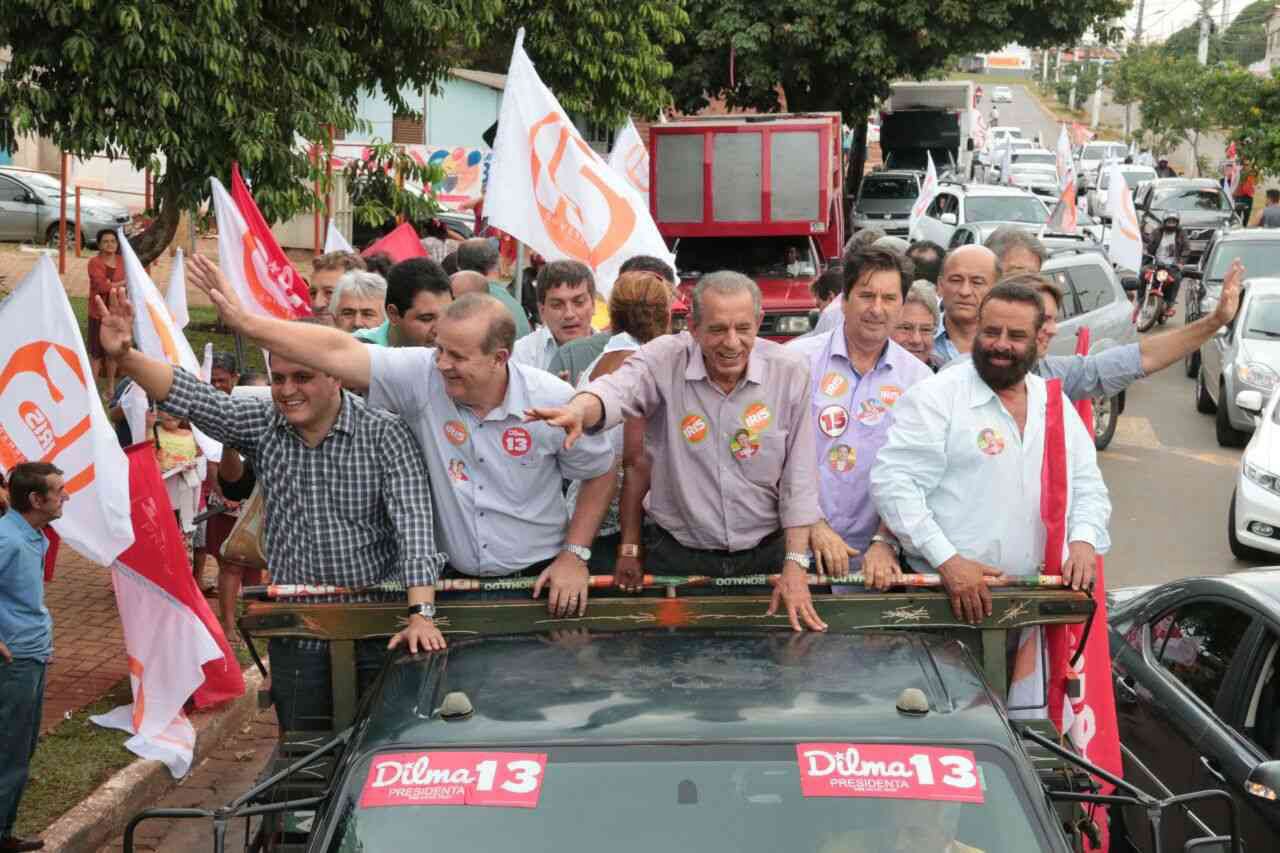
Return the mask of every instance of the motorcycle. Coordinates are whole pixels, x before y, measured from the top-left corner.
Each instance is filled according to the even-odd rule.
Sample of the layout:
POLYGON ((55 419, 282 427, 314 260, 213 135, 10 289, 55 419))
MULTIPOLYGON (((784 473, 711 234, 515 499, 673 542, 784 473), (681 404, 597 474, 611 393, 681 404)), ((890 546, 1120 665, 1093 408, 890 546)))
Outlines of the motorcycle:
POLYGON ((1178 264, 1165 261, 1154 261, 1144 266, 1141 276, 1141 290, 1135 308, 1133 318, 1139 332, 1147 332, 1157 323, 1164 324, 1173 307, 1173 298, 1182 276, 1181 268, 1178 264))

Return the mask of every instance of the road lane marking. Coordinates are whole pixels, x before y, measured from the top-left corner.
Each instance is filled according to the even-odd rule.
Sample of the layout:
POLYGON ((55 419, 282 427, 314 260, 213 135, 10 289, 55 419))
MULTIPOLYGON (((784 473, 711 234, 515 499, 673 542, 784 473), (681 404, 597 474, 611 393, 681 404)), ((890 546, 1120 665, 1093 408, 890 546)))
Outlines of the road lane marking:
POLYGON ((1163 448, 1151 422, 1148 418, 1136 416, 1119 416, 1116 431, 1113 441, 1119 444, 1129 445, 1152 450, 1158 450, 1163 448))

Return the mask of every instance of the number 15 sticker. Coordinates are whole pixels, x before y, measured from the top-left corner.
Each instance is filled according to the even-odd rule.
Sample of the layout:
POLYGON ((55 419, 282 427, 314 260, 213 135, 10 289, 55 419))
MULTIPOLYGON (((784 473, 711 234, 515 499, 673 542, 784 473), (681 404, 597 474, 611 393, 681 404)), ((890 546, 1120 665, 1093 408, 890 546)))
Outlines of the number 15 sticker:
POLYGON ((973 752, 969 750, 894 744, 819 743, 801 743, 796 746, 803 797, 869 797, 941 801, 980 804, 984 802, 984 788, 973 752))
POLYGON ((375 807, 451 805, 535 808, 538 803, 546 762, 546 754, 522 753, 430 751, 381 754, 374 757, 359 802, 361 808, 375 807))

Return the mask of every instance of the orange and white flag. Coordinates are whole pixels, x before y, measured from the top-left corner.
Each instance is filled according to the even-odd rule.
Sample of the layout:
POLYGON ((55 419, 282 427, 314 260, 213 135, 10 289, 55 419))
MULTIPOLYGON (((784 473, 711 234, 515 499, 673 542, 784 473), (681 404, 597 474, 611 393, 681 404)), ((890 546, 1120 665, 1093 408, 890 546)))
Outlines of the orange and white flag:
POLYGON ((176 326, 179 330, 185 329, 190 321, 186 289, 184 257, 183 251, 179 248, 176 252, 171 270, 168 288, 165 294, 165 301, 176 326))
POLYGON ((33 271, 23 278, 0 307, 0 467, 6 474, 22 461, 47 461, 61 469, 70 498, 54 528, 63 540, 86 558, 107 566, 134 540, 129 514, 128 465, 103 408, 77 321, 51 259, 41 255, 33 271))
POLYGON ((271 260, 263 240, 254 234, 237 205, 217 178, 211 177, 210 182, 218 230, 219 263, 223 274, 231 282, 241 303, 251 312, 282 319, 292 319, 310 315, 310 306, 304 302, 289 281, 281 280, 282 269, 272 269, 277 264, 271 260))
POLYGON ((1141 269, 1143 250, 1143 242, 1130 190, 1119 165, 1114 163, 1108 167, 1108 212, 1111 222, 1107 240, 1107 249, 1111 262, 1121 267, 1136 271, 1141 269))
POLYGON ((491 225, 521 241, 548 260, 577 259, 593 269, 598 290, 606 299, 622 263, 640 253, 654 256, 674 265, 674 260, 649 212, 648 200, 584 141, 574 124, 539 77, 524 49, 522 29, 516 38, 502 104, 484 210, 491 225))
MULTIPOLYGON (((134 337, 139 350, 152 357, 163 360, 175 367, 180 367, 196 378, 202 378, 201 365, 184 335, 171 314, 170 309, 157 287, 139 261, 122 229, 118 229, 120 253, 124 263, 129 300, 134 305, 134 337)), ((194 427, 193 434, 203 453, 209 460, 218 461, 221 457, 221 445, 194 427)), ((185 290, 185 281, 178 284, 185 290)))
POLYGON ((615 171, 624 176, 634 189, 647 199, 649 194, 650 160, 646 147, 630 117, 626 124, 616 135, 614 145, 609 156, 608 163, 615 171))

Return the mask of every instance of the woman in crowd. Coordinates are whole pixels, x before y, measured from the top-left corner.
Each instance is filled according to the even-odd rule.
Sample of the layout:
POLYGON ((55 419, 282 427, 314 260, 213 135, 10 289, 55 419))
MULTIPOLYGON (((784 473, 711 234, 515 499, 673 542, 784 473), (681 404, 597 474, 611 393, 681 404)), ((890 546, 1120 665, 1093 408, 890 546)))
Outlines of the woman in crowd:
POLYGON ((95 379, 105 378, 106 393, 111 394, 116 386, 116 370, 114 362, 106 358, 99 339, 102 316, 98 310, 95 296, 101 296, 103 304, 107 303, 112 288, 125 281, 124 263, 119 253, 118 239, 114 231, 106 229, 98 232, 96 239, 98 253, 88 261, 88 272, 90 283, 87 346, 95 379))

